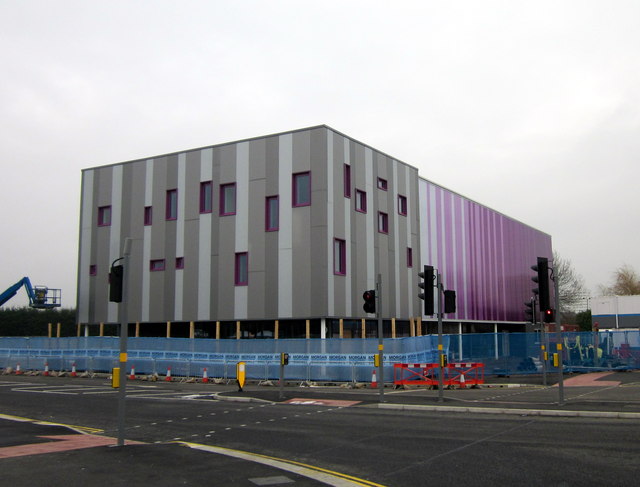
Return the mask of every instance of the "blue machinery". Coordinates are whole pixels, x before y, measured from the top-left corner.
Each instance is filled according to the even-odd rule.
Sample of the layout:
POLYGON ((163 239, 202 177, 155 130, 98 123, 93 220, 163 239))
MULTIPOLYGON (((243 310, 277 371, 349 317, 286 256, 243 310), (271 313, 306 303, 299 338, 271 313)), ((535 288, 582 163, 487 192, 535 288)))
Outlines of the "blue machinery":
POLYGON ((17 294, 21 287, 25 287, 29 300, 29 306, 38 309, 49 309, 61 306, 61 289, 51 289, 45 286, 32 286, 29 277, 23 277, 23 278, 0 294, 0 307, 17 294))

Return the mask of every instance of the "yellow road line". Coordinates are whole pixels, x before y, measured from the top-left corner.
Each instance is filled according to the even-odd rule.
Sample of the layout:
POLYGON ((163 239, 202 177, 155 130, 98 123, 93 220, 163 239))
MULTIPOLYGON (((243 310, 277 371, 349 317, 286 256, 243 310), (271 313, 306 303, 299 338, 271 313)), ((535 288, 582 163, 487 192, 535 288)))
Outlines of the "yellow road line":
POLYGON ((182 444, 191 448, 238 458, 263 464, 294 473, 317 480, 334 487, 351 487, 355 486, 376 487, 385 487, 384 485, 369 481, 331 470, 286 459, 278 458, 260 454, 220 447, 180 441, 174 443, 182 444))
POLYGON ((30 422, 35 424, 46 425, 60 426, 70 428, 76 431, 83 433, 91 433, 89 434, 103 433, 105 430, 83 426, 71 425, 61 423, 51 422, 29 418, 19 417, 21 416, 8 415, 0 413, 0 419, 4 419, 23 422, 30 422))

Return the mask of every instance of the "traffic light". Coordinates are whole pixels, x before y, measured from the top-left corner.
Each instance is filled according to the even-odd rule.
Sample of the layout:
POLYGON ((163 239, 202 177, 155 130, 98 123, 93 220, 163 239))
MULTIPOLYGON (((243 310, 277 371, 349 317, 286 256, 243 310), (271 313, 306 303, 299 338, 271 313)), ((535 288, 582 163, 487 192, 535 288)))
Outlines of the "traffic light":
POLYGON ((363 301, 364 299, 363 309, 366 313, 370 313, 372 314, 376 312, 376 308, 375 297, 376 295, 375 290, 368 290, 363 293, 363 301))
POLYGON ((553 309, 549 308, 545 310, 544 315, 544 322, 546 323, 550 323, 555 322, 555 313, 553 309))
POLYGON ((453 290, 444 290, 444 313, 455 313, 456 309, 456 292, 453 290))
POLYGON ((537 264, 530 268, 538 273, 531 279, 538 284, 537 288, 533 289, 534 294, 539 294, 539 304, 542 311, 550 308, 549 293, 548 261, 548 259, 544 257, 537 257, 537 264))
POLYGON ((112 265, 111 270, 109 274, 109 301, 118 303, 122 302, 123 288, 123 265, 112 265))
POLYGON ((535 323, 535 300, 533 297, 531 300, 524 303, 526 307, 525 312, 525 318, 528 322, 535 323))
POLYGON ((434 294, 433 290, 434 270, 433 266, 429 266, 425 265, 422 272, 418 274, 422 281, 417 284, 422 291, 417 296, 424 301, 424 315, 434 315, 434 294))
POLYGON ((280 354, 280 365, 285 366, 283 365, 288 365, 289 361, 289 354, 284 352, 280 354))

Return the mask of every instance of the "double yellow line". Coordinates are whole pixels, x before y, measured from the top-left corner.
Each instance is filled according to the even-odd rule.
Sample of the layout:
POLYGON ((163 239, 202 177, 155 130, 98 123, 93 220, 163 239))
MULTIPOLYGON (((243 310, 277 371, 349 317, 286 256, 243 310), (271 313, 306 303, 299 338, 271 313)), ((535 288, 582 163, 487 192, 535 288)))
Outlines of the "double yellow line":
POLYGON ((385 487, 384 485, 362 479, 342 473, 319 467, 291 460, 226 448, 180 441, 174 442, 182 444, 191 448, 212 453, 220 454, 249 461, 256 462, 313 479, 334 487, 351 487, 355 486, 376 487, 385 487))

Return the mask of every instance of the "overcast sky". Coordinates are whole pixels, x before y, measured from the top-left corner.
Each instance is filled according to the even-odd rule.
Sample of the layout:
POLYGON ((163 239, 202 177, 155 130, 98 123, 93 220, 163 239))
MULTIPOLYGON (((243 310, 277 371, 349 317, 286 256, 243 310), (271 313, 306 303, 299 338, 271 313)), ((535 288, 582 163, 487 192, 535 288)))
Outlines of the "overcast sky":
MULTIPOLYGON (((625 263, 640 271, 640 3, 636 1, 366 1, 29 1, 0 0, 0 254, 2 258, 0 292, 24 276, 39 284, 62 289, 64 307, 75 307, 81 169, 321 124, 325 124, 417 168, 423 177, 552 235, 554 249, 570 261, 595 295, 598 284, 610 284, 614 270, 625 263)), ((26 305, 23 291, 5 306, 26 305)))

